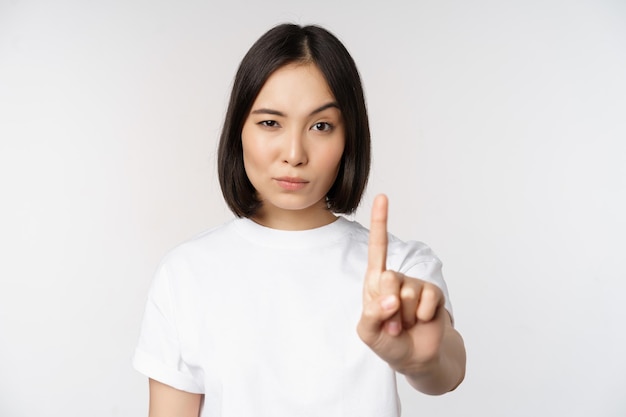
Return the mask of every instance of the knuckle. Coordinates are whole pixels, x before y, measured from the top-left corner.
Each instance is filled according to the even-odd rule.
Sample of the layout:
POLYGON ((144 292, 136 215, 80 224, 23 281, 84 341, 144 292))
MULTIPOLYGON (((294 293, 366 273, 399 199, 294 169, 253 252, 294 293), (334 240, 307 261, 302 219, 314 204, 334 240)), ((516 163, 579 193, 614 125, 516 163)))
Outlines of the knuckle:
POLYGON ((401 280, 401 276, 393 271, 389 270, 385 270, 381 275, 381 279, 383 283, 388 284, 397 284, 402 281, 401 280))
POLYGON ((424 301, 436 303, 441 297, 441 292, 437 286, 431 284, 430 285, 426 285, 422 291, 422 295, 421 297, 424 301))
POLYGON ((403 300, 408 301, 413 301, 417 300, 417 293, 415 289, 415 288, 408 286, 403 286, 403 287, 400 292, 400 295, 403 300))
POLYGON ((384 282, 393 282, 394 278, 395 278, 391 271, 384 271, 381 275, 381 280, 384 282))

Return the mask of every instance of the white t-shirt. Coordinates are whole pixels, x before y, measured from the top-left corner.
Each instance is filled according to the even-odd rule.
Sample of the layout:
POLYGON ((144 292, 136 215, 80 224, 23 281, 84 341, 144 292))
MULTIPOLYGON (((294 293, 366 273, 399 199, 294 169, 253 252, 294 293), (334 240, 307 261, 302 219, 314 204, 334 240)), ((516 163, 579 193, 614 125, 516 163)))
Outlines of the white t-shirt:
MULTIPOLYGON (((205 394, 201 417, 281 417, 308 416, 341 417, 392 417, 400 415, 394 371, 359 339, 355 329, 361 313, 363 282, 367 263, 368 229, 340 216, 337 221, 317 229, 302 231, 283 231, 263 227, 248 219, 235 219, 179 246, 167 255, 160 266, 150 290, 139 341, 133 362, 135 368, 147 376, 181 390, 205 394)), ((388 268, 439 285, 446 298, 446 309, 452 311, 439 260, 427 246, 418 242, 403 242, 389 235, 388 268)))

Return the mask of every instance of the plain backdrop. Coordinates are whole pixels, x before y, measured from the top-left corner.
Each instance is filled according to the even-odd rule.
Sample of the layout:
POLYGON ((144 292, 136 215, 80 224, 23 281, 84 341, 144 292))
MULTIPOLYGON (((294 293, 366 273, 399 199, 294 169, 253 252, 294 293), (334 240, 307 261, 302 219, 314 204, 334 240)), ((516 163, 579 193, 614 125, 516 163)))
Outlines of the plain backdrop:
POLYGON ((247 48, 265 31, 279 22, 318 23, 333 31, 349 48, 362 74, 371 118, 374 152, 371 182, 356 218, 367 224, 373 195, 384 191, 390 198, 390 230, 401 238, 426 241, 442 258, 458 325, 468 350, 467 379, 457 391, 441 397, 427 397, 399 382, 405 416, 625 416, 626 412, 626 255, 626 3, 622 1, 548 0, 405 1, 198 1, 0 1, 0 416, 141 416, 147 413, 147 380, 130 367, 147 291, 159 258, 174 245, 232 217, 223 203, 216 177, 216 146, 234 73, 247 48))

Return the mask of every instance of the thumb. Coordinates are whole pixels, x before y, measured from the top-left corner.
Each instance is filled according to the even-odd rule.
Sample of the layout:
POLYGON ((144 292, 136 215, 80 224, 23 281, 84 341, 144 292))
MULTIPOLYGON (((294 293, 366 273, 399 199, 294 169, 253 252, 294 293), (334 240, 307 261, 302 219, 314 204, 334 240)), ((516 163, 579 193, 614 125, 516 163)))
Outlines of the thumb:
MULTIPOLYGON (((363 311, 357 327, 357 332, 359 336, 367 345, 371 346, 379 337, 385 323, 389 319, 398 312, 400 305, 398 297, 394 295, 383 295, 373 299, 363 306, 363 311)), ((402 329, 388 329, 392 333, 398 333, 402 329)), ((393 322, 399 323, 397 320, 393 322)))

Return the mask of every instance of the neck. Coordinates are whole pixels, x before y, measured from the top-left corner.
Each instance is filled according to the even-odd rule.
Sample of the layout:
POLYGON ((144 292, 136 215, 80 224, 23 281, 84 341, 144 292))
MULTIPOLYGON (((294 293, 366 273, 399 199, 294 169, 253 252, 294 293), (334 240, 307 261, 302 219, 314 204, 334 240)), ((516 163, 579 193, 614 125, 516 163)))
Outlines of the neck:
POLYGON ((263 226, 280 230, 308 230, 324 226, 333 222, 338 218, 333 213, 326 208, 324 203, 324 207, 316 206, 301 210, 288 210, 276 208, 270 210, 262 206, 256 215, 251 217, 251 220, 263 226))

